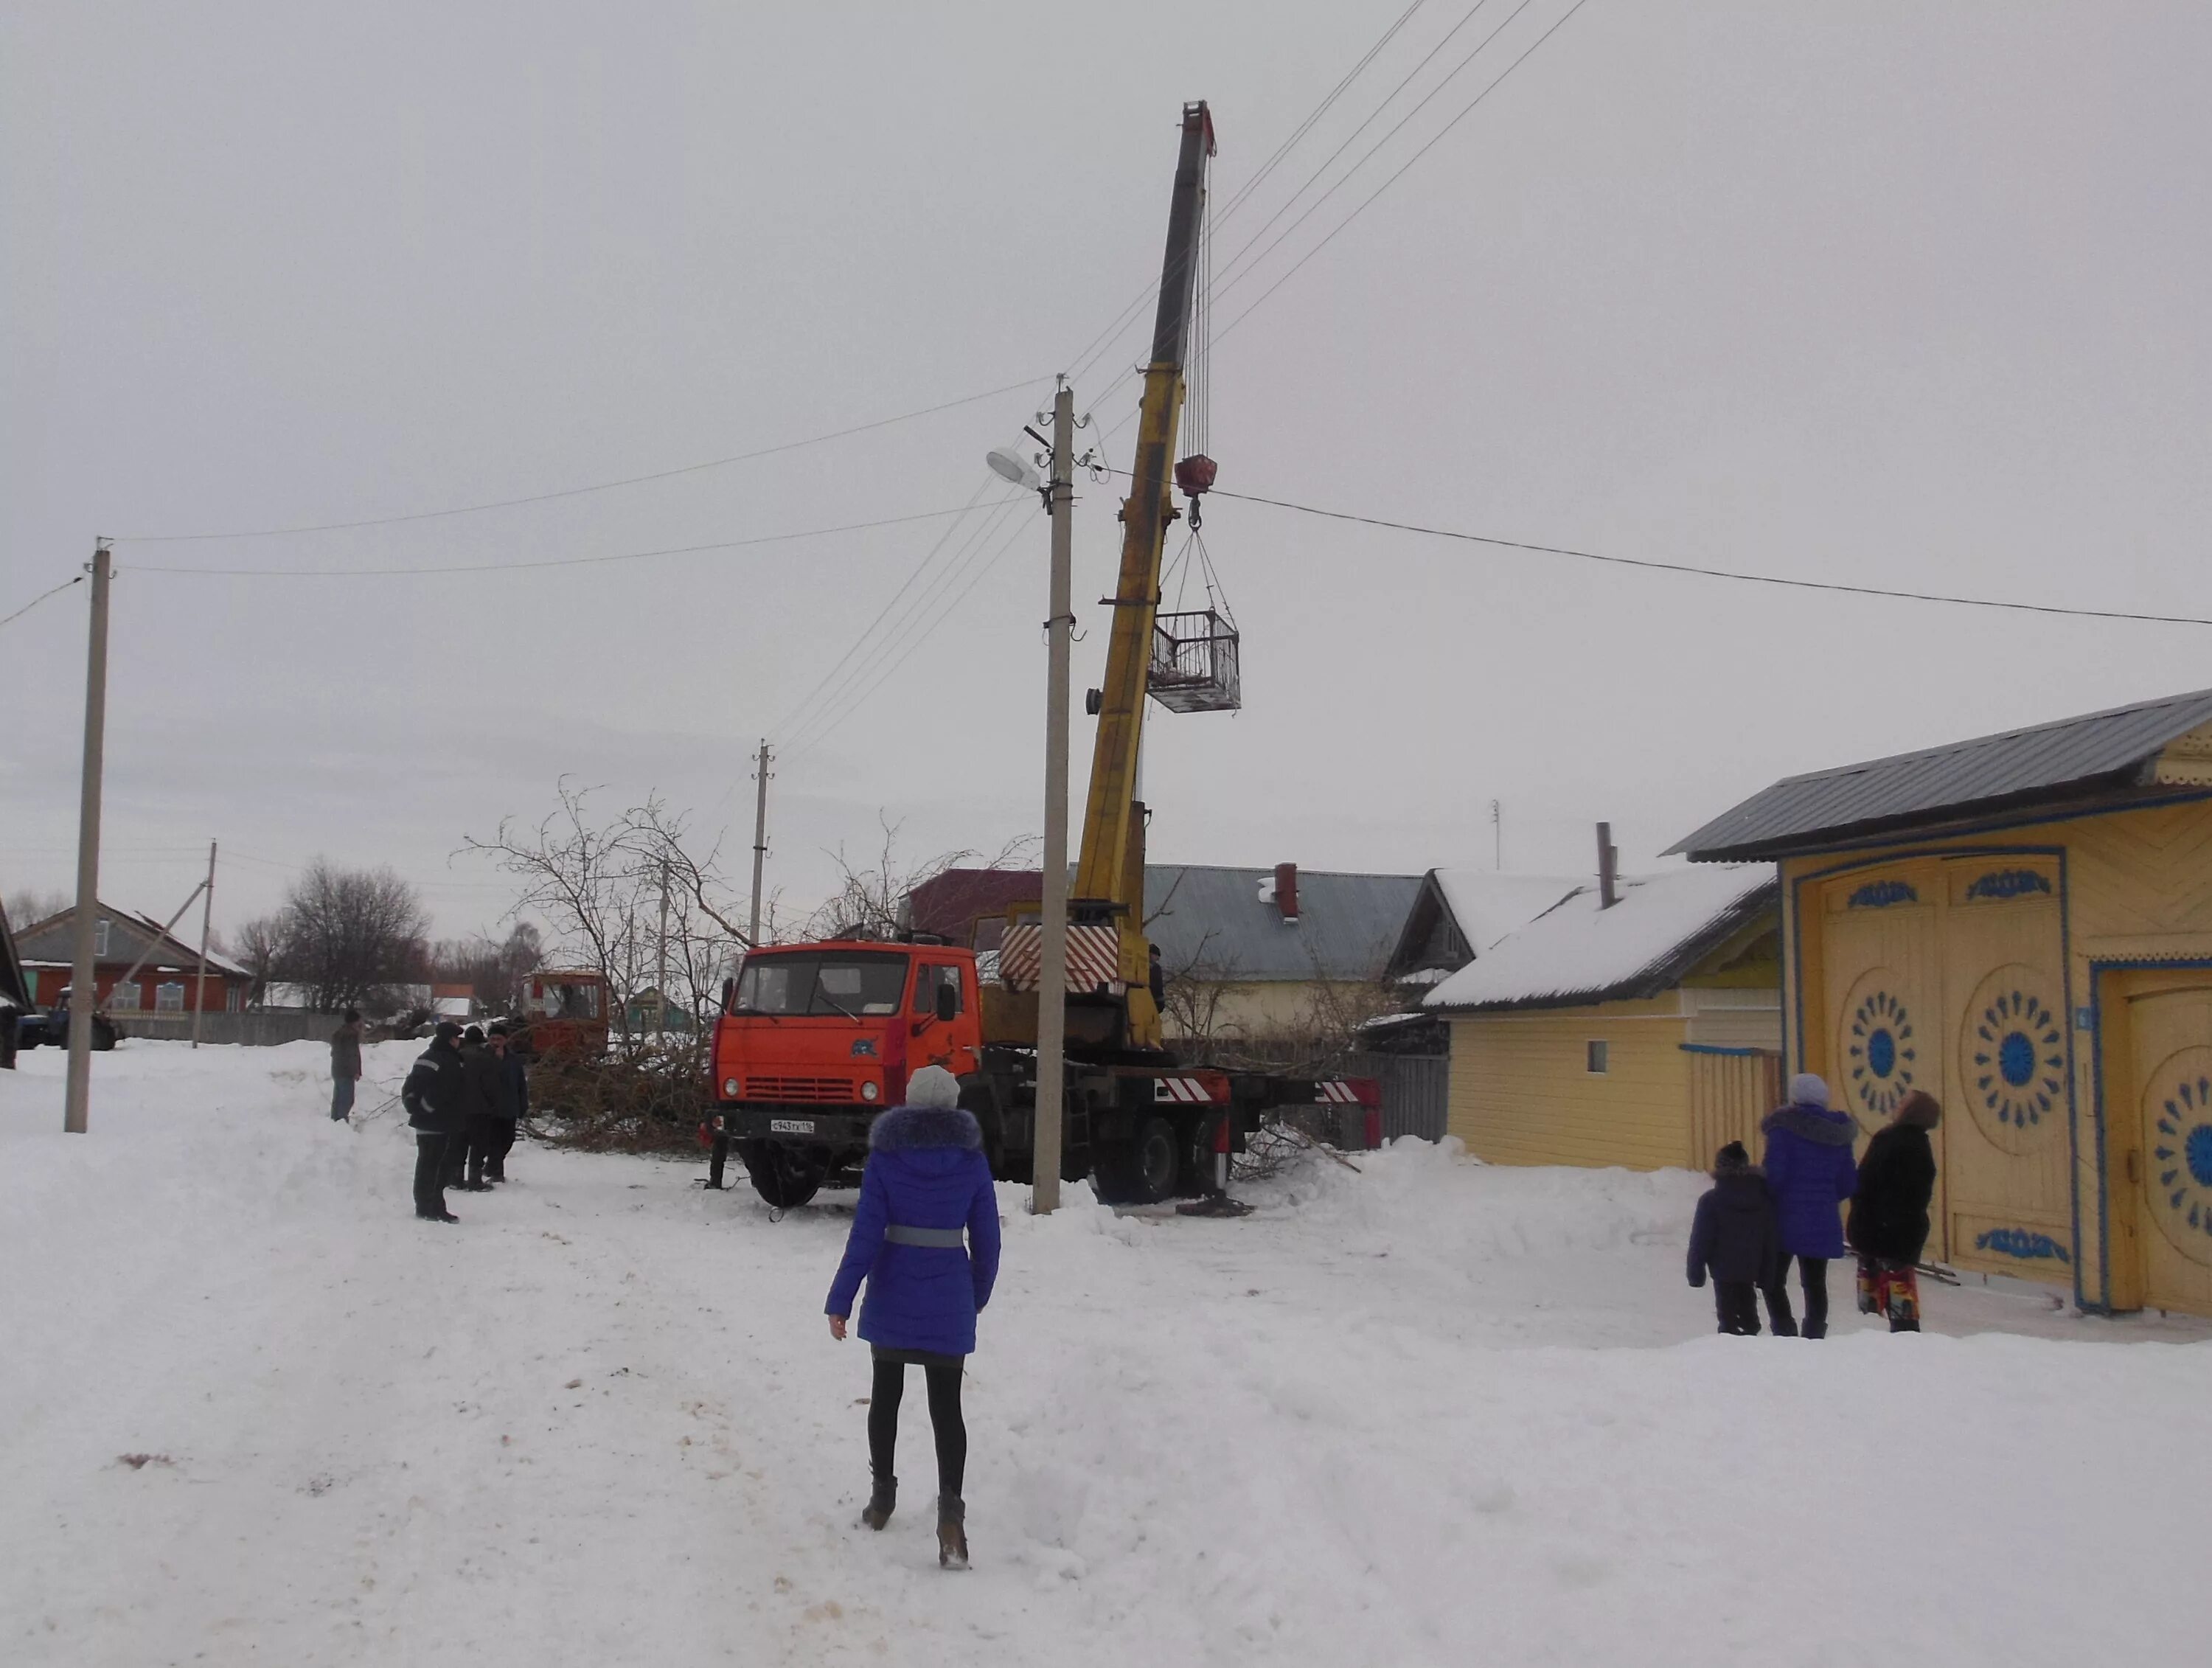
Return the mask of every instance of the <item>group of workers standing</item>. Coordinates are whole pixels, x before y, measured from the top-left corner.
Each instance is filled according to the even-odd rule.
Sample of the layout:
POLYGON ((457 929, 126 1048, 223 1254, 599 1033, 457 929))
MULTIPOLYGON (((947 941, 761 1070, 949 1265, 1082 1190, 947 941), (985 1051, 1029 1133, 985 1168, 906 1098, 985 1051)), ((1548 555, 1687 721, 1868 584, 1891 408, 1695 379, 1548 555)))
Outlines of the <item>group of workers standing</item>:
MULTIPOLYGON (((411 1068, 398 1096, 418 1141, 412 1196, 417 1218, 449 1224, 459 1220, 446 1208, 446 1189, 483 1192, 506 1180, 503 1165, 529 1107, 526 1064, 505 1022, 495 1022, 489 1029, 444 1020, 435 1028, 429 1045, 411 1068)), ((358 1012, 350 1008, 331 1041, 334 1121, 349 1118, 362 1068, 362 1024, 358 1012)))
POLYGON ((1825 1337, 1828 1324, 1827 1265, 1850 1251, 1857 1259, 1857 1306, 1863 1313, 1885 1316, 1893 1332, 1920 1330, 1916 1267, 1926 1244, 1936 1169, 1929 1133, 1940 1122, 1940 1103, 1923 1091, 1908 1093, 1859 1160, 1852 1155, 1856 1125, 1850 1114, 1830 1108, 1828 1086, 1815 1074, 1799 1074, 1789 1082, 1790 1103, 1763 1119, 1764 1163, 1753 1166, 1742 1143, 1731 1141, 1719 1150, 1712 1173, 1715 1185, 1698 1202, 1689 1248, 1688 1282, 1702 1288, 1711 1274, 1720 1332, 1740 1335, 1759 1334, 1758 1298, 1763 1294, 1775 1335, 1825 1337), (1787 1279, 1795 1263, 1805 1305, 1802 1327, 1792 1312, 1787 1279))

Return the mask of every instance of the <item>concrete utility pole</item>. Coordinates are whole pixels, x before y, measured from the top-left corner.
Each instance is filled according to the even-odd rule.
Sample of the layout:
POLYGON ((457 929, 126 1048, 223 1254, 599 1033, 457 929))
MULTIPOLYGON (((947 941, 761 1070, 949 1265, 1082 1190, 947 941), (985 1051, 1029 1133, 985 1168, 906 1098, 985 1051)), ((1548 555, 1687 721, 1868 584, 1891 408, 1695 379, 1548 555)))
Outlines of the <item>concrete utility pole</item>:
POLYGON ((1054 399, 1050 486, 1051 540, 1042 892, 1033 1153, 1033 1214, 1048 1214, 1059 1204, 1062 1147, 1068 907, 1067 815, 1069 754, 1068 685, 1072 630, 1072 521, 1074 420, 1073 393, 1063 378, 1054 399))
POLYGON ((757 760, 757 807, 748 950, 759 943, 763 896, 763 864, 766 851, 765 826, 768 787, 771 754, 768 741, 763 738, 757 760))
POLYGON ((90 1056, 97 996, 95 941, 101 799, 111 558, 108 539, 97 539, 93 562, 80 818, 77 884, 64 1131, 82 1134, 88 1130, 90 1056))
POLYGON ((216 843, 211 840, 208 874, 204 886, 202 931, 200 939, 192 1020, 191 1045, 195 1050, 200 1045, 201 1016, 204 1007, 206 994, 205 984, 209 939, 210 934, 212 897, 216 859, 216 843))

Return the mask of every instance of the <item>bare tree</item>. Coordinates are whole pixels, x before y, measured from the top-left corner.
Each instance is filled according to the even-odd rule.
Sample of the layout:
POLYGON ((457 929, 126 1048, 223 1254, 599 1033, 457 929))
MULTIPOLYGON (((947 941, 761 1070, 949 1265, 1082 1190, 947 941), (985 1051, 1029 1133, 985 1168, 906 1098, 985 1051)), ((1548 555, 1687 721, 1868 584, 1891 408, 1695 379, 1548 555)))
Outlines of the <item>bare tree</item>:
POLYGON ((388 868, 346 871, 318 856, 292 885, 276 917, 250 924, 243 935, 250 966, 256 953, 264 953, 259 977, 273 976, 303 984, 313 1008, 328 1012, 356 1005, 375 1015, 390 1012, 397 1003, 395 987, 415 977, 423 960, 422 938, 429 921, 415 888, 388 868))
POLYGON ((16 931, 21 932, 69 909, 73 900, 70 895, 58 889, 24 888, 8 895, 4 905, 7 918, 16 931))
POLYGON ((848 938, 889 940, 902 929, 906 899, 914 890, 952 868, 970 867, 999 870, 1024 868, 1033 862, 1040 841, 1037 836, 1022 836, 1009 841, 990 857, 972 848, 950 851, 910 865, 897 852, 900 827, 879 813, 882 843, 872 864, 854 864, 842 846, 830 855, 840 872, 840 886, 801 923, 800 936, 811 939, 848 938))
POLYGON ((672 812, 658 796, 607 817, 592 807, 592 790, 563 779, 556 786, 560 807, 532 828, 505 819, 491 840, 466 839, 465 849, 493 861, 520 884, 512 917, 534 912, 549 922, 556 947, 583 960, 606 978, 612 999, 611 1022, 626 1053, 642 1044, 628 1023, 630 1001, 658 980, 665 959, 671 987, 663 997, 701 1017, 746 936, 734 922, 735 904, 718 867, 719 849, 701 853, 690 836, 688 814, 672 812))
POLYGON ((265 916, 249 920, 237 930, 236 957, 252 976, 247 1000, 256 1000, 264 995, 267 983, 278 976, 276 971, 282 947, 282 927, 278 916, 265 916))

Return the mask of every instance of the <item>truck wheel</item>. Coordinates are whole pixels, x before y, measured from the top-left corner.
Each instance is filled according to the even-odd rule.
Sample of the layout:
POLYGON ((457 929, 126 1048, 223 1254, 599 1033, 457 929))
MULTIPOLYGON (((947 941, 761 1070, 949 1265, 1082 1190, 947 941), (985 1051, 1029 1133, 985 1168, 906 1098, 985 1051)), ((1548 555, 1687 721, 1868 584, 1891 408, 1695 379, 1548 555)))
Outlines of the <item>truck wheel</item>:
POLYGON ((1163 1117, 1146 1118, 1132 1140, 1100 1144, 1097 1159, 1097 1183, 1102 1199, 1109 1203, 1158 1203, 1173 1196, 1181 1172, 1182 1141, 1171 1122, 1163 1117))
POLYGON ((1188 1196, 1201 1196, 1213 1190, 1216 1170, 1215 1141, 1224 1113, 1219 1111, 1205 1114, 1194 1120, 1189 1130, 1183 1174, 1178 1191, 1188 1196))
POLYGON ((775 1142, 748 1142, 742 1154, 751 1183, 757 1194, 774 1208, 788 1210, 809 1202, 818 1191, 826 1172, 826 1164, 815 1156, 775 1142))

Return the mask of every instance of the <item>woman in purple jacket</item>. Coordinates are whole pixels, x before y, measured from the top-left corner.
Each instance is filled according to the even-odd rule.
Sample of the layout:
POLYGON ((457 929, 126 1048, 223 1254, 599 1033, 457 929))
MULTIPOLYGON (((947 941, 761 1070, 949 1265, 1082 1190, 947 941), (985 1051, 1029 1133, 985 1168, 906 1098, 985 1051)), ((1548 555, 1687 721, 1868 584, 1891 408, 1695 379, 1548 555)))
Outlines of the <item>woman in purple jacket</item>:
POLYGON ((988 1305, 1000 1263, 1000 1240, 995 1191, 976 1118, 958 1106, 958 1080, 940 1067, 925 1066, 909 1078, 906 1103, 878 1115, 870 1129, 870 1153, 848 1246, 825 1306, 831 1335, 842 1341, 855 1295, 865 1279, 867 1288, 858 1330, 873 1347, 873 1382, 867 1423, 873 1488, 862 1520, 880 1531, 894 1510, 896 1483, 893 1464, 906 1367, 918 1364, 924 1372, 939 1466, 939 1534, 940 1565, 964 1568, 968 1561, 963 1488, 967 1440, 960 1403, 964 1359, 975 1348, 977 1314, 988 1305))
POLYGON ((1767 1115, 1761 1126, 1766 1138, 1763 1169, 1777 1203, 1783 1259, 1774 1283, 1766 1292, 1771 1322, 1776 1336, 1797 1335, 1787 1292, 1788 1262, 1797 1262, 1805 1301, 1804 1337, 1824 1338, 1827 1329, 1826 1264, 1845 1252, 1839 1208, 1855 1193, 1857 1169, 1851 1153, 1856 1127, 1848 1113, 1829 1110, 1827 1085, 1819 1076, 1807 1072, 1790 1079, 1790 1104, 1767 1115))

